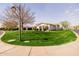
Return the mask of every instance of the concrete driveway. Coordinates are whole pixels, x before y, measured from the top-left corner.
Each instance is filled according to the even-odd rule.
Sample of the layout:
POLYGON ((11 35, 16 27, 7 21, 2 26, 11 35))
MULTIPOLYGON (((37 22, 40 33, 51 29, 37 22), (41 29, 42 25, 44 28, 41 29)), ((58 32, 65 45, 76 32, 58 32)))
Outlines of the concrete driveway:
MULTIPOLYGON (((75 33, 78 37, 76 41, 74 42, 69 43, 67 44, 56 46, 19 46, 7 44, 1 41, 0 42, 0 56, 79 56, 79 36, 75 33)), ((0 35, 3 33, 1 32, 0 31, 1 34, 0 35)))

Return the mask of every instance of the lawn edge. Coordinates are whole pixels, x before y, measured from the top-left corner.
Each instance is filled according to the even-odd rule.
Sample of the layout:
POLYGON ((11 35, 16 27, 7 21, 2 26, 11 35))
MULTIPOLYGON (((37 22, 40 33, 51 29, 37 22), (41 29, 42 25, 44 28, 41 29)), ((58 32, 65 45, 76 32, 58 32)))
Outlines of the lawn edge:
POLYGON ((5 31, 2 31, 4 32, 0 35, 0 39, 5 35, 5 31))
POLYGON ((79 36, 78 33, 77 33, 74 31, 72 31, 76 36, 78 40, 79 36))
MULTIPOLYGON (((59 46, 63 46, 70 45, 76 42, 72 42, 72 43, 63 44, 59 45, 54 45, 53 47, 59 46)), ((75 31, 71 30, 76 36, 77 37, 75 41, 77 41, 79 37, 79 36, 75 31)), ((6 32, 4 30, 3 33, 1 36, 1 38, 5 35, 6 32)), ((6 43, 7 44, 17 46, 24 46, 22 45, 17 45, 6 43)), ((48 47, 46 46, 38 46, 41 47, 48 47)), ((39 47, 37 46, 31 46, 33 47, 39 47)), ((30 47, 30 46, 26 45, 29 47, 30 47)), ((49 47, 52 45, 48 46, 49 47)), ((2 41, 3 40, 1 40, 1 41, 2 41)))

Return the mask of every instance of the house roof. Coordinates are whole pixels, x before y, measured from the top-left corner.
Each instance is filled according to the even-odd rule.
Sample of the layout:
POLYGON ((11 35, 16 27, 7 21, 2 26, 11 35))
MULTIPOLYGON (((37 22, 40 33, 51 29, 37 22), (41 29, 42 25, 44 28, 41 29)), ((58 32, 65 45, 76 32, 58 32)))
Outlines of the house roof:
POLYGON ((30 24, 25 24, 22 26, 27 27, 32 27, 34 25, 30 24))
POLYGON ((56 24, 46 23, 40 23, 35 25, 38 26, 42 24, 51 25, 58 25, 60 24, 56 24))

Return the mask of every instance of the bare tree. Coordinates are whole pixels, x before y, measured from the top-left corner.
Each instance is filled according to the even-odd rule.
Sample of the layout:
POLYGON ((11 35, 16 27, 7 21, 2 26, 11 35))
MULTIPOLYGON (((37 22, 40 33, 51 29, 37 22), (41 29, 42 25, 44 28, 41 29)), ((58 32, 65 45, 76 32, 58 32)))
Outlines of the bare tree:
POLYGON ((35 13, 30 12, 30 9, 27 9, 25 4, 13 4, 10 8, 6 10, 5 17, 7 19, 14 19, 18 22, 20 33, 19 31, 20 35, 20 39, 18 40, 21 40, 21 33, 23 29, 23 24, 32 23, 34 22, 34 17, 35 19, 34 14, 35 13))
POLYGON ((13 29, 17 27, 17 22, 13 20, 5 20, 3 23, 3 27, 6 29, 11 30, 9 29, 13 29))
POLYGON ((61 24, 62 25, 64 29, 69 29, 69 27, 70 23, 67 21, 62 21, 61 24))
POLYGON ((24 24, 33 23, 34 21, 34 17, 35 19, 34 14, 35 13, 30 12, 30 9, 26 8, 26 5, 24 4, 12 4, 12 6, 10 8, 6 9, 5 14, 5 18, 8 19, 14 19, 18 22, 19 28, 20 26, 23 31, 23 26, 24 24))

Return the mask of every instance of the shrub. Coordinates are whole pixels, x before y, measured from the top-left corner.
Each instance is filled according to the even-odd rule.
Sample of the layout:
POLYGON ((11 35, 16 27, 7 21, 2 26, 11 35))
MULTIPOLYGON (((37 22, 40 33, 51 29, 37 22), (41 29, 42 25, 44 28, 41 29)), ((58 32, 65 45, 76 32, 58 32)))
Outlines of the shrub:
POLYGON ((32 27, 29 27, 28 30, 32 30, 32 27))

